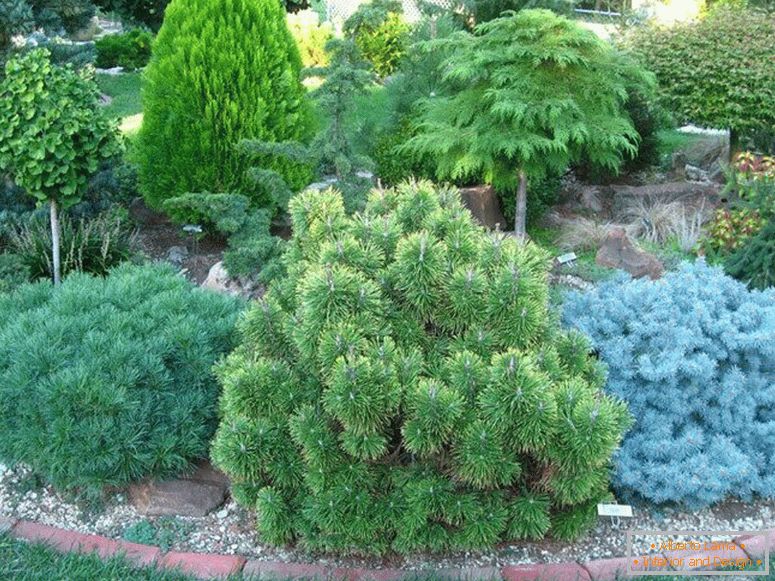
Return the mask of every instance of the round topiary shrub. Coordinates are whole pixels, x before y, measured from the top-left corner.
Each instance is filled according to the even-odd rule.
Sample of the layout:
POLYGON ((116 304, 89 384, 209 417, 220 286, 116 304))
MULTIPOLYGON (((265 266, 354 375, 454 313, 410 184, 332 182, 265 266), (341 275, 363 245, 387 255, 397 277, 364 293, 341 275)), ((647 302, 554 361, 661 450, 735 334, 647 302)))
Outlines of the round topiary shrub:
POLYGON ((248 195, 258 207, 274 207, 273 192, 258 186, 248 170, 256 165, 279 172, 292 188, 304 187, 310 176, 310 168, 284 159, 252 160, 235 147, 242 139, 256 139, 266 142, 304 141, 310 136, 311 122, 310 110, 300 78, 301 60, 294 40, 287 28, 284 9, 278 0, 173 0, 167 8, 164 23, 153 45, 153 54, 145 73, 143 100, 144 117, 137 148, 141 189, 149 205, 161 210, 163 201, 190 192, 227 192, 248 195))
POLYGON ((675 502, 694 507, 706 506, 730 496, 745 498, 753 494, 775 496, 775 292, 748 291, 745 285, 724 275, 721 269, 699 262, 688 264, 656 281, 619 278, 602 284, 589 293, 569 295, 564 308, 565 322, 587 333, 609 369, 607 392, 628 402, 637 423, 625 439, 617 456, 614 486, 631 500, 644 499, 658 503, 675 502))
POLYGON ((197 289, 168 267, 124 265, 115 269, 104 279, 73 273, 57 288, 46 282, 23 286, 14 292, 0 295, 0 461, 25 464, 57 488, 77 488, 95 494, 106 486, 121 485, 146 476, 166 476, 185 470, 193 460, 205 457, 217 423, 216 416, 219 389, 211 369, 215 360, 231 347, 231 335, 239 306, 235 299, 197 289))
POLYGON ((478 227, 454 190, 436 190, 430 183, 420 183, 372 193, 364 211, 348 218, 340 194, 333 191, 300 193, 290 204, 294 235, 285 254, 288 276, 274 283, 261 302, 255 303, 240 323, 241 344, 217 369, 224 388, 221 403, 222 420, 212 448, 212 460, 232 477, 234 498, 257 511, 262 538, 277 544, 299 541, 311 549, 367 553, 485 547, 504 539, 541 538, 548 532, 560 539, 576 537, 595 521, 595 504, 608 493, 609 461, 630 418, 624 404, 599 392, 605 376, 581 334, 561 332, 551 322, 547 306, 547 256, 537 247, 478 227))

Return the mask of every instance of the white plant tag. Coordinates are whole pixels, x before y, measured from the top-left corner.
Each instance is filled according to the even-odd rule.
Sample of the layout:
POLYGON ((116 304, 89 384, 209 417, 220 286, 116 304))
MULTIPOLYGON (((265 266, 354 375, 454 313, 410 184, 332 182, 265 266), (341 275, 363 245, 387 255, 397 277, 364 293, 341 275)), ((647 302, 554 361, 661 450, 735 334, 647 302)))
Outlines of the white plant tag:
POLYGON ((563 264, 574 261, 578 258, 574 252, 570 252, 559 256, 556 259, 559 264, 563 264))
POLYGON ((610 504, 597 504, 598 516, 622 517, 633 518, 633 513, 631 505, 610 504))

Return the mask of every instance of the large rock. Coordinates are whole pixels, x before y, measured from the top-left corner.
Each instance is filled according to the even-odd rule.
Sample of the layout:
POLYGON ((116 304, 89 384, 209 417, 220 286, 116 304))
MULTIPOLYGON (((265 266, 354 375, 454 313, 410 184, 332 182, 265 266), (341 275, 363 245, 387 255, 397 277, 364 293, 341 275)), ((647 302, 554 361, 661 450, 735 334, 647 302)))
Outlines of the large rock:
POLYGON ((662 264, 657 258, 637 247, 629 237, 623 228, 614 228, 604 240, 596 255, 596 263, 602 266, 624 270, 636 278, 648 276, 652 279, 657 279, 663 274, 664 268, 662 264))
POLYGON ((263 286, 257 283, 248 280, 231 278, 226 271, 222 261, 214 263, 210 269, 207 277, 200 287, 235 296, 243 296, 249 298, 258 298, 263 292, 263 286))
POLYGON ((616 185, 609 186, 613 193, 613 199, 612 216, 614 220, 619 220, 627 216, 631 208, 640 200, 648 201, 650 205, 659 202, 669 203, 675 201, 698 204, 704 200, 709 207, 714 207, 720 200, 721 187, 718 183, 704 182, 697 182, 677 181, 640 186, 616 185))
POLYGON ((491 229, 499 228, 502 230, 508 230, 508 226, 505 218, 501 212, 498 199, 492 186, 484 185, 480 186, 465 188, 461 188, 460 192, 463 202, 477 220, 484 226, 491 229))
POLYGON ((219 507, 224 502, 229 484, 227 477, 205 462, 199 466, 194 473, 189 476, 164 481, 148 480, 129 486, 129 497, 131 502, 141 514, 149 516, 188 516, 199 517, 204 516, 219 507))

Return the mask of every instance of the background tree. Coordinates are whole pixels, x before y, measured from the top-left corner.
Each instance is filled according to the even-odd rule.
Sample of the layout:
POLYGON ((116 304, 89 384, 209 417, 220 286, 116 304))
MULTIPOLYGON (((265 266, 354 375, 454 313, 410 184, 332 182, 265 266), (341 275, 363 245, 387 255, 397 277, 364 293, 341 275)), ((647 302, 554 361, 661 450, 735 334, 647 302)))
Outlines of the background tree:
POLYGON ((409 39, 410 26, 404 21, 402 3, 396 0, 371 0, 360 5, 356 11, 347 20, 344 25, 344 35, 353 40, 366 60, 371 63, 378 76, 383 77, 391 75, 397 68, 406 51, 409 39))
POLYGON ((445 94, 427 99, 418 134, 406 144, 414 152, 435 156, 439 178, 459 179, 468 176, 481 176, 499 189, 517 186, 515 228, 518 235, 524 235, 528 180, 564 170, 570 163, 583 157, 595 164, 614 169, 618 167, 625 153, 633 155, 637 150, 638 135, 624 109, 627 82, 617 63, 612 49, 592 32, 548 10, 523 10, 477 26, 473 34, 464 31, 431 43, 431 47, 450 51, 445 68, 445 94))
MULTIPOLYGON (((144 119, 138 140, 138 157, 142 190, 150 206, 160 208, 165 199, 189 192, 229 192, 247 194, 258 208, 272 205, 271 194, 256 184, 247 171, 255 163, 239 152, 236 146, 243 139, 255 139, 266 142, 306 141, 310 137, 311 117, 304 89, 300 81, 301 62, 297 47, 286 26, 284 9, 278 0, 173 0, 167 8, 164 23, 154 44, 152 58, 147 68, 144 95, 144 119)), ((279 158, 266 160, 264 165, 280 173, 293 188, 301 187, 310 177, 309 167, 279 158)))
POLYGON ((659 82, 659 92, 664 106, 673 112, 679 122, 731 130, 733 146, 740 138, 759 149, 775 151, 775 67, 773 63, 773 48, 775 41, 775 6, 771 5, 770 10, 715 8, 703 19, 670 27, 636 27, 627 39, 627 45, 643 65, 654 72, 659 82))
POLYGON ((52 238, 52 256, 55 284, 59 284, 61 278, 58 211, 71 206, 79 201, 89 177, 97 171, 101 161, 118 153, 120 148, 117 125, 105 116, 99 105, 99 92, 89 72, 51 65, 48 50, 37 49, 11 59, 6 65, 6 76, 0 85, 0 170, 8 172, 16 184, 24 189, 40 203, 49 203, 52 238))

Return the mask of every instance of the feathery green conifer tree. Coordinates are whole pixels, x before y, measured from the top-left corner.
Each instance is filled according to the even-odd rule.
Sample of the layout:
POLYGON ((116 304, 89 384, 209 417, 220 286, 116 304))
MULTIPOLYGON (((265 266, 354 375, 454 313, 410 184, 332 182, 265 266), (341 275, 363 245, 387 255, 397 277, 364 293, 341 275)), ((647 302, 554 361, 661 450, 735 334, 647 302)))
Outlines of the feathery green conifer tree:
POLYGON ((258 512, 258 525, 265 540, 279 544, 297 540, 310 549, 366 553, 481 548, 506 539, 541 538, 548 532, 561 539, 576 537, 595 521, 595 504, 608 494, 609 461, 630 419, 625 405, 601 392, 604 374, 583 336, 558 330, 548 313, 547 257, 540 248, 477 226, 455 190, 438 189, 423 182, 372 192, 364 211, 347 217, 341 195, 332 190, 300 193, 289 203, 294 233, 284 257, 287 272, 240 321, 241 344, 216 370, 223 386, 221 421, 212 449, 212 460, 230 476, 235 499, 258 512))
POLYGON ((504 16, 477 26, 472 34, 465 31, 429 43, 429 50, 448 51, 449 57, 443 64, 445 87, 443 94, 427 99, 418 134, 407 143, 408 149, 435 157, 439 177, 456 179, 481 176, 498 188, 517 186, 515 230, 519 236, 524 236, 528 179, 544 177, 548 172, 561 173, 571 162, 582 159, 616 171, 625 153, 635 155, 639 138, 624 108, 630 81, 611 47, 592 32, 548 10, 523 10, 518 13, 506 12, 504 16))

